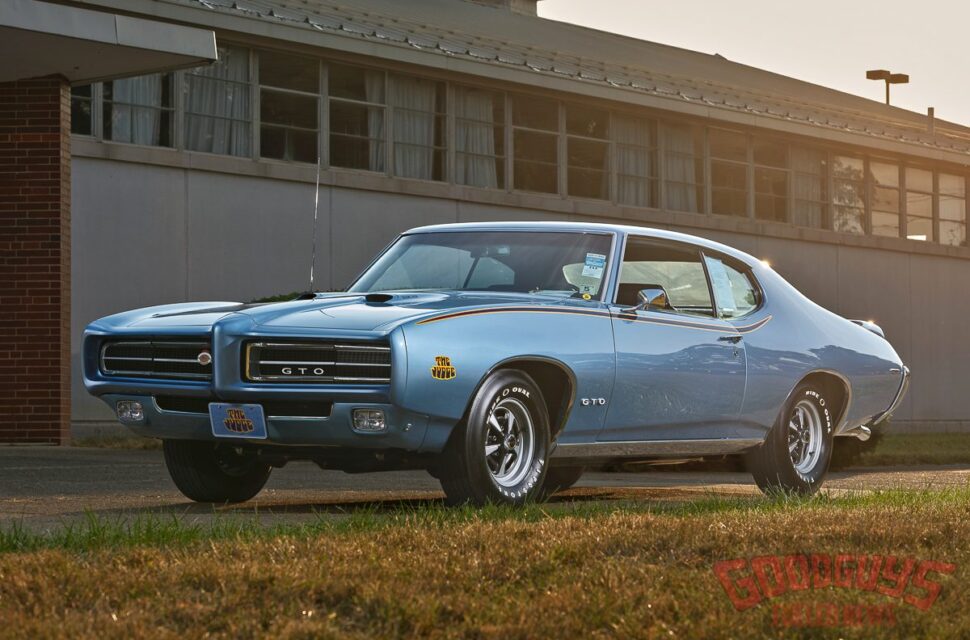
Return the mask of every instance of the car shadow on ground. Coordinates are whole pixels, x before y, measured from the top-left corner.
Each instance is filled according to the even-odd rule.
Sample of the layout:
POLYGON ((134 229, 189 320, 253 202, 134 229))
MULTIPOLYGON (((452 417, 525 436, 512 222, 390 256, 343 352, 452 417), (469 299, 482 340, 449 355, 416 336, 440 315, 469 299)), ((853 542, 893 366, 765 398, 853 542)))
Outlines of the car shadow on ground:
MULTIPOLYGON (((412 491, 395 493, 373 492, 352 497, 345 495, 321 496, 311 500, 302 500, 297 497, 265 496, 246 503, 224 504, 184 502, 98 510, 96 515, 109 519, 137 516, 174 517, 182 518, 203 516, 268 518, 274 520, 288 516, 350 516, 356 514, 391 515, 445 507, 444 496, 440 491, 412 491)), ((553 508, 564 508, 584 504, 635 503, 642 507, 657 506, 688 502, 709 497, 712 492, 663 488, 632 487, 624 488, 606 488, 580 487, 558 493, 542 503, 553 508)), ((83 515, 90 512, 63 514, 68 517, 83 515)))

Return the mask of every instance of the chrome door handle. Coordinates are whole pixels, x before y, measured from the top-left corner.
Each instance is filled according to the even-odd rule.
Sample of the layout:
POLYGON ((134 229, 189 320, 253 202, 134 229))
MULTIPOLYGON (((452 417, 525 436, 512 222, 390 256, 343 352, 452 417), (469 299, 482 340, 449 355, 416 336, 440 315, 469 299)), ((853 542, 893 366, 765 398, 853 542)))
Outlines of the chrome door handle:
POLYGON ((722 336, 718 338, 719 341, 732 343, 735 344, 739 343, 744 337, 740 335, 730 335, 728 336, 722 336))

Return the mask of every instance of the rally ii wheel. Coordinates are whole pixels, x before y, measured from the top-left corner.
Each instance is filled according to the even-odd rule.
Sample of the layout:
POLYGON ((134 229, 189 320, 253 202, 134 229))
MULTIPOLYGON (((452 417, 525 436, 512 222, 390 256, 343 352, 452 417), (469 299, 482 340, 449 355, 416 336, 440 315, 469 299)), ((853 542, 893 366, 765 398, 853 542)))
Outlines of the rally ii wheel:
POLYGON ((830 404, 819 386, 809 383, 803 383, 797 387, 763 444, 748 454, 746 458, 748 467, 759 487, 767 494, 780 493, 811 495, 819 489, 827 472, 833 449, 834 423, 830 404))
POLYGON ((164 457, 168 471, 177 488, 188 498, 197 502, 228 503, 244 502, 252 498, 262 490, 270 475, 271 467, 257 460, 255 456, 237 448, 225 444, 199 441, 165 440, 163 444, 164 457))
POLYGON ((437 472, 449 504, 471 503, 477 505, 492 503, 519 505, 538 498, 546 468, 550 437, 549 418, 540 390, 529 375, 513 370, 500 370, 485 380, 472 402, 466 420, 456 428, 443 453, 437 472))

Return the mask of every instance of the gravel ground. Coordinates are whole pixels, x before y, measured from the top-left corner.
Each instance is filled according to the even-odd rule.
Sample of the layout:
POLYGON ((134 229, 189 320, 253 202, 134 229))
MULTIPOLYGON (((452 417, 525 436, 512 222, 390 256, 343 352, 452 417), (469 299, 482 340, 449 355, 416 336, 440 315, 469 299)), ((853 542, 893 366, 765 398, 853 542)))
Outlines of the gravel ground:
MULTIPOLYGON (((260 518, 264 523, 308 521, 330 513, 336 517, 357 509, 390 509, 434 501, 442 497, 437 481, 425 472, 394 472, 349 475, 338 471, 323 471, 310 463, 293 463, 274 472, 265 490, 254 500, 243 505, 219 507, 191 503, 178 493, 167 474, 160 451, 146 451, 90 448, 0 446, 0 528, 18 520, 32 530, 42 530, 81 521, 91 514, 109 517, 127 517, 142 513, 169 514, 198 523, 231 514, 260 518)), ((556 497, 553 502, 628 500, 673 501, 713 495, 730 496, 756 495, 758 491, 748 474, 723 472, 683 472, 663 470, 640 473, 588 473, 575 488, 556 497)), ((970 479, 970 466, 862 469, 831 474, 824 488, 834 493, 896 488, 922 489, 965 484, 970 479)))

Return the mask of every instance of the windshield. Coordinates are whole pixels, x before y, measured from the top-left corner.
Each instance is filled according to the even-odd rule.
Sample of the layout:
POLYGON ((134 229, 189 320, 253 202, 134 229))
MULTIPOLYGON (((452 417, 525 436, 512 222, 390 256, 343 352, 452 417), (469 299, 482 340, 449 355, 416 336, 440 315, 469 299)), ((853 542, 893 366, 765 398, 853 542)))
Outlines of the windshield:
POLYGON ((556 232, 472 231, 456 232, 422 233, 403 236, 370 267, 351 288, 350 292, 362 293, 410 290, 449 290, 541 293, 581 297, 598 297, 604 281, 606 266, 612 238, 607 234, 556 232))

